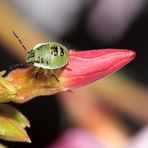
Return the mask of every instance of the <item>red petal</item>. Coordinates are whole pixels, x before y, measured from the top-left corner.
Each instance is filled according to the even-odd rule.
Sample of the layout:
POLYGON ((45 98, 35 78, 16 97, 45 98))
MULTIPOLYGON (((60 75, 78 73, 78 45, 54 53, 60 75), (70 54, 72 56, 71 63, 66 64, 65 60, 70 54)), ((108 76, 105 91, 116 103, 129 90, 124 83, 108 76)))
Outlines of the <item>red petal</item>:
POLYGON ((101 78, 121 68, 135 58, 135 52, 130 50, 126 50, 110 49, 104 49, 100 50, 91 50, 87 51, 71 52, 70 55, 70 60, 68 65, 66 66, 72 70, 66 69, 64 70, 60 77, 62 84, 63 82, 65 87, 74 88, 78 87, 83 86, 101 78), (67 79, 62 79, 65 78, 67 79))

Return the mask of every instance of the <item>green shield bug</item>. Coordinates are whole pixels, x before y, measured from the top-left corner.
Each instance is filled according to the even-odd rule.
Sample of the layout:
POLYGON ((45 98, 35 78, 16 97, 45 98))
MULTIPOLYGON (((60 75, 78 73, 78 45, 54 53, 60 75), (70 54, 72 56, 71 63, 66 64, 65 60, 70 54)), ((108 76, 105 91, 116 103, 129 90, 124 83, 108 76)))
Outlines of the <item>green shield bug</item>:
POLYGON ((37 77, 38 71, 40 68, 44 69, 44 73, 46 76, 49 70, 55 78, 58 82, 59 81, 57 77, 54 73, 53 70, 59 69, 64 67, 68 64, 69 60, 69 51, 66 47, 61 44, 54 42, 49 42, 37 44, 32 50, 28 51, 27 51, 26 47, 25 47, 20 39, 15 33, 13 30, 13 33, 15 37, 16 37, 24 49, 27 53, 26 59, 25 63, 29 64, 33 64, 36 68, 35 73, 35 77, 37 77))

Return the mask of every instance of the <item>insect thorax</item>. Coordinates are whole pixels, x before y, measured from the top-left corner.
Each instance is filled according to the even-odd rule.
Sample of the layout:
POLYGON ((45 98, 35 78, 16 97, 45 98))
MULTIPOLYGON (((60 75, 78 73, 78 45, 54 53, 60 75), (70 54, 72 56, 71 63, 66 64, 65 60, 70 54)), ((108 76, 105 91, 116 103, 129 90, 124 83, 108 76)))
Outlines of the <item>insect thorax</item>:
POLYGON ((27 63, 31 63, 35 65, 34 66, 43 68, 44 69, 57 69, 63 67, 68 63, 69 57, 69 52, 67 48, 60 44, 53 42, 49 42, 45 43, 38 44, 27 54, 26 61, 27 63))

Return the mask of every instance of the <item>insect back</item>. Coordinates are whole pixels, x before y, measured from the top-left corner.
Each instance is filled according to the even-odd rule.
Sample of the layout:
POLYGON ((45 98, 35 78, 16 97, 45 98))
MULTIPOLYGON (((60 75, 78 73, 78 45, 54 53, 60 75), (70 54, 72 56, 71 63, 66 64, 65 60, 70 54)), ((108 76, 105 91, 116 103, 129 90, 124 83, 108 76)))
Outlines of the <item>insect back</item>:
POLYGON ((35 65, 34 66, 45 69, 49 69, 51 70, 58 69, 63 67, 68 63, 69 57, 69 52, 67 48, 62 45, 58 43, 52 42, 49 42, 45 43, 38 44, 27 54, 26 61, 27 63, 31 63, 35 65))
MULTIPOLYGON (((13 30, 13 35, 17 38, 19 42, 22 46, 26 52, 27 54, 25 63, 19 64, 20 65, 29 64, 33 64, 36 68, 34 72, 35 76, 37 79, 38 71, 41 67, 44 71, 44 75, 46 75, 47 77, 48 72, 52 73, 52 74, 58 82, 59 81, 56 75, 55 75, 53 70, 58 69, 63 67, 68 63, 69 59, 69 52, 67 48, 62 45, 55 42, 49 42, 37 44, 31 51, 28 51, 26 47, 24 45, 21 40, 13 30)), ((14 66, 17 67, 18 67, 18 65, 14 66)))

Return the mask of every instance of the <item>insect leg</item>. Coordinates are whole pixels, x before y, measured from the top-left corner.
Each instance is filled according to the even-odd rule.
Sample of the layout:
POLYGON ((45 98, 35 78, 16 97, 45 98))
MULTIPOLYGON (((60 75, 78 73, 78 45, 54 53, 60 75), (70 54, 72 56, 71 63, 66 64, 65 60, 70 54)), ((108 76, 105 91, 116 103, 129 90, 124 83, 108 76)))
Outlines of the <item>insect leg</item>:
POLYGON ((48 74, 48 69, 45 69, 44 71, 44 75, 47 76, 48 74))
POLYGON ((21 63, 13 65, 8 69, 12 70, 16 68, 18 68, 22 66, 27 65, 26 61, 25 63, 21 63))
POLYGON ((37 78, 39 73, 38 72, 40 68, 38 67, 34 70, 34 75, 36 80, 37 78))
POLYGON ((70 71, 73 69, 66 67, 62 67, 62 69, 66 69, 70 71))
POLYGON ((55 75, 53 71, 50 71, 56 80, 59 82, 59 80, 56 75, 55 75))
POLYGON ((73 69, 66 67, 64 68, 70 71, 73 69))
POLYGON ((72 93, 74 92, 70 89, 66 91, 70 92, 68 93, 72 93))

